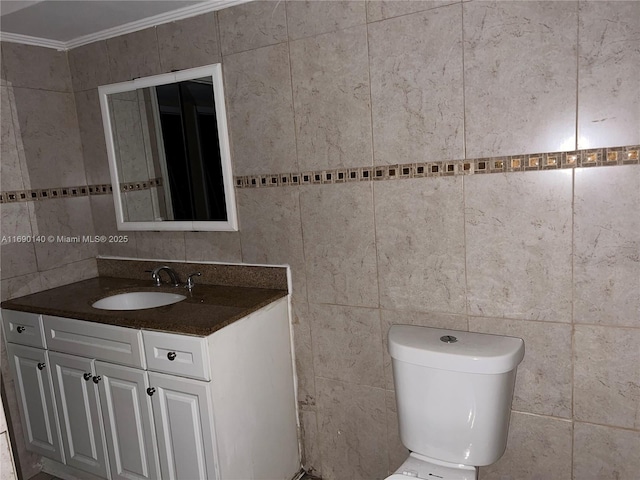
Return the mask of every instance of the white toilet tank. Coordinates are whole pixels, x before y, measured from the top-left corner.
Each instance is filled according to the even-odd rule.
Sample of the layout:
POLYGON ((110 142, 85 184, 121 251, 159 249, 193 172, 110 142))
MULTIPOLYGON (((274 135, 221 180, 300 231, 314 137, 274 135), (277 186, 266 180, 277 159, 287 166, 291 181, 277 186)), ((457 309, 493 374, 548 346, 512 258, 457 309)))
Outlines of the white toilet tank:
POLYGON ((473 466, 482 466, 495 463, 505 451, 516 370, 524 355, 524 341, 519 338, 395 324, 389 329, 388 344, 392 361, 401 441, 411 451, 440 461, 473 466))

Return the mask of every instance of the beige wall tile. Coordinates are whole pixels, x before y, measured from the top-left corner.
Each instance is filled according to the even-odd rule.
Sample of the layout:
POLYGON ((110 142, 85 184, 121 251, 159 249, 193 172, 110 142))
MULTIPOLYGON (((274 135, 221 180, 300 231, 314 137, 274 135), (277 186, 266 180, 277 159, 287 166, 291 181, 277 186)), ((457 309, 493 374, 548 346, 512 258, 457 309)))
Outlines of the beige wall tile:
POLYGON ((106 41, 99 41, 68 50, 69 66, 73 85, 73 89, 76 93, 84 90, 95 89, 99 86, 112 83, 111 78, 107 45, 106 41))
POLYGON ((629 480, 637 479, 640 468, 640 432, 576 422, 574 426, 574 479, 604 479, 629 480))
POLYGON ((215 11, 193 17, 156 26, 157 32, 161 65, 164 72, 196 67, 221 62, 221 56, 218 38, 218 31, 215 11))
POLYGON ((40 276, 43 290, 54 288, 92 278, 98 277, 97 263, 95 258, 89 258, 80 261, 67 263, 58 267, 40 272, 40 276))
POLYGON ((381 306, 388 309, 422 311, 436 311, 452 313, 465 313, 465 267, 464 222, 462 177, 415 179, 379 182, 374 184, 377 248, 381 306))
POLYGON ((368 25, 369 36, 374 156, 374 164, 381 165, 464 158, 464 124, 462 38, 460 31, 462 19, 462 6, 454 5, 368 25))
POLYGON ((303 454, 302 461, 302 465, 306 472, 315 476, 322 476, 320 451, 318 441, 318 436, 317 415, 315 411, 300 411, 300 418, 302 433, 303 454))
POLYGON ((506 320, 476 317, 470 317, 468 330, 476 332, 519 337, 525 341, 525 358, 518 367, 512 408, 519 411, 569 418, 572 416, 572 390, 571 325, 546 322, 533 322, 517 320, 506 320))
POLYGON ((67 52, 43 47, 14 43, 2 42, 2 61, 7 82, 14 87, 18 87, 48 90, 62 92, 72 92, 72 85, 67 56, 67 52))
POLYGON ((346 479, 361 480, 370 480, 374 478, 384 478, 388 471, 388 465, 386 415, 385 390, 366 386, 356 385, 318 378, 316 384, 318 391, 318 423, 322 464, 322 475, 325 480, 346 479))
POLYGON ((135 78, 148 76, 162 73, 160 62, 158 45, 155 26, 144 30, 111 38, 106 40, 112 82, 118 82, 129 81, 135 78))
POLYGON ((576 101, 577 1, 551 2, 498 2, 475 1, 464 3, 465 73, 465 133, 467 158, 565 150, 575 149, 576 101))
POLYGON ((288 45, 283 44, 225 57, 224 62, 224 74, 232 154, 235 175, 248 175, 287 172, 294 172, 298 170, 296 154, 294 119, 288 45))
POLYGON ((374 22, 393 17, 401 16, 452 4, 456 3, 460 3, 460 0, 385 0, 381 1, 377 0, 367 0, 367 18, 369 22, 374 22))
POLYGON ((581 169, 575 171, 574 228, 574 256, 575 298, 574 321, 580 323, 591 323, 626 326, 640 326, 640 215, 640 166, 632 165, 609 169, 603 168, 581 169))
POLYGON ((0 153, 2 160, 0 164, 0 189, 3 191, 20 190, 24 189, 23 175, 21 167, 20 156, 18 148, 18 140, 16 136, 16 125, 19 133, 19 126, 16 119, 12 116, 11 99, 9 92, 10 87, 2 86, 0 89, 0 97, 1 101, 0 110, 0 129, 1 133, 0 142, 0 153))
MULTIPOLYGON (((30 274, 38 271, 35 252, 33 243, 30 242, 26 243, 3 243, 1 246, 1 277, 3 281, 9 278, 30 274)), ((5 235, 3 231, 3 236, 5 235)))
POLYGON ((362 25, 336 32, 295 41, 290 43, 290 52, 296 124, 296 134, 299 166, 302 171, 372 165, 371 118, 366 26, 362 25))
POLYGON ((186 232, 135 232, 136 239, 137 255, 138 258, 166 260, 186 260, 185 243, 184 236, 186 232))
POLYGON ((468 322, 466 315, 455 315, 439 313, 412 312, 406 311, 388 310, 382 309, 381 312, 382 337, 383 361, 385 377, 385 389, 394 390, 394 383, 392 367, 392 360, 388 352, 388 332, 390 327, 395 324, 408 325, 412 325, 466 331, 468 322))
POLYGON ((572 478, 571 469, 572 425, 570 421, 516 412, 512 412, 506 451, 502 458, 493 465, 486 467, 481 467, 479 473, 479 480, 537 480, 541 479, 568 480, 572 478))
POLYGON ((308 297, 310 302, 360 306, 378 306, 378 291, 372 191, 372 186, 368 183, 300 187, 300 200, 306 265, 308 297))
POLYGON ((469 313, 474 315, 560 322, 571 322, 571 307, 572 175, 572 171, 549 171, 504 174, 465 176, 465 204, 467 281, 469 313))
POLYGON ((240 232, 184 232, 185 242, 186 257, 188 261, 212 261, 238 263, 242 262, 242 257, 240 237, 240 232))
MULTIPOLYGON (((8 432, 5 431, 0 433, 0 463, 3 467, 0 471, 0 480, 15 480, 17 477, 15 470, 14 461, 11 449, 10 441, 8 432)), ((2 405, 0 401, 0 409, 2 405)))
POLYGON ((344 306, 309 304, 310 320, 313 343, 314 371, 316 376, 362 385, 382 387, 384 382, 381 345, 382 339, 379 310, 344 306))
POLYGON ((389 472, 390 474, 396 471, 408 457, 410 452, 402 443, 400 439, 396 399, 395 392, 387 390, 385 393, 387 427, 387 437, 389 457, 389 472))
POLYGON ((94 230, 90 201, 89 197, 69 197, 67 198, 51 199, 34 203, 33 206, 36 222, 33 226, 33 234, 47 236, 47 241, 34 244, 37 258, 38 266, 40 271, 50 270, 67 264, 94 257, 97 253, 97 244, 73 240, 71 242, 57 237, 74 237, 93 234, 94 230))
POLYGON ((3 279, 30 274, 38 271, 34 243, 28 239, 32 234, 31 224, 29 218, 29 212, 27 202, 2 204, 0 208, 1 221, 0 228, 2 239, 0 244, 1 266, 1 275, 3 279))
MULTIPOLYGON (((6 86, 7 84, 5 70, 4 65, 4 61, 2 61, 0 67, 0 86, 6 86)), ((1 51, 5 44, 6 46, 6 42, 0 42, 0 59, 2 55, 1 51)))
POLYGON ((318 1, 314 0, 308 1, 289 0, 286 4, 287 24, 288 35, 290 40, 294 40, 302 38, 335 31, 366 23, 366 1, 318 1))
POLYGON ((39 273, 34 273, 8 279, 3 279, 0 283, 2 301, 11 299, 35 293, 43 290, 39 273))
POLYGON ((271 188, 241 189, 237 190, 238 213, 240 225, 240 234, 242 246, 242 261, 250 263, 290 265, 292 270, 293 292, 305 300, 307 294, 304 255, 300 210, 299 191, 297 187, 271 188))
POLYGON ((75 93, 75 101, 79 128, 79 132, 84 161, 84 167, 86 171, 86 182, 89 184, 109 184, 111 183, 103 122, 98 93, 97 89, 93 89, 75 93))
POLYGON ((640 329, 575 325, 574 338, 574 407, 576 420, 636 429, 640 429, 640 329))
POLYGON ((298 301, 292 298, 292 312, 293 334, 298 393, 298 405, 301 410, 316 410, 316 397, 313 346, 311 330, 311 317, 308 304, 304 301, 298 301))
POLYGON ((115 209, 112 195, 96 195, 90 197, 92 215, 95 235, 105 235, 108 241, 97 243, 98 255, 129 257, 135 257, 137 252, 136 245, 136 236, 134 231, 118 231, 115 215, 115 209))
POLYGON ((635 144, 640 143, 640 85, 638 81, 640 74, 640 51, 637 46, 640 35, 640 2, 580 1, 579 6, 578 141, 578 149, 635 144))
POLYGON ((48 188, 64 186, 74 186, 86 184, 80 137, 78 131, 78 122, 73 94, 58 92, 20 88, 15 88, 14 92, 20 130, 31 184, 31 188, 48 188))
POLYGON ((259 1, 254 1, 249 3, 239 5, 224 9, 218 12, 222 54, 226 55, 258 48, 287 41, 285 2, 259 1))

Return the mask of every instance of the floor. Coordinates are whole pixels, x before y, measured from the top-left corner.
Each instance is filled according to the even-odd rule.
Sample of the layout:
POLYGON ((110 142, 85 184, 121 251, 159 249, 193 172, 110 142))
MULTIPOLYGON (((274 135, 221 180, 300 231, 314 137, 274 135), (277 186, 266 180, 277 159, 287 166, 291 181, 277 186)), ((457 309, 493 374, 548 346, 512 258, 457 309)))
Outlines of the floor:
MULTIPOLYGON (((42 472, 29 479, 30 480, 62 480, 58 478, 43 472, 42 472)), ((322 480, 320 479, 322 478, 309 475, 305 475, 299 480, 322 480)))
POLYGON ((40 472, 29 480, 60 480, 60 479, 44 472, 40 472))

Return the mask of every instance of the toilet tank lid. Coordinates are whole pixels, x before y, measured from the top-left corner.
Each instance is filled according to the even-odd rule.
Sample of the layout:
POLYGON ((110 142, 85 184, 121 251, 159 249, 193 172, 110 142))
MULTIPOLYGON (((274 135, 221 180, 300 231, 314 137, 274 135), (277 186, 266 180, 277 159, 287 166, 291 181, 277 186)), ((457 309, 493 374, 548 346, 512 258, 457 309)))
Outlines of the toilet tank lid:
POLYGON ((498 374, 508 372, 516 368, 524 356, 524 342, 521 338, 408 325, 394 325, 389 329, 388 340, 389 353, 393 359, 417 365, 446 370, 469 373, 492 374, 498 374))

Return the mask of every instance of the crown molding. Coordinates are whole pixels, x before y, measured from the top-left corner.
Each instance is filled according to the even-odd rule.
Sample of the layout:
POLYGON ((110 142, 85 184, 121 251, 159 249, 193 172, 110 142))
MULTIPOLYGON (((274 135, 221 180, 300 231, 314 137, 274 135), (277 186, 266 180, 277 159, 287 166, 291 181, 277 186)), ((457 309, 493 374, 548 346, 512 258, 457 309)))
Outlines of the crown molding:
POLYGON ((84 36, 78 37, 65 42, 18 34, 4 32, 0 32, 0 40, 8 42, 52 48, 58 50, 67 50, 91 43, 142 30, 151 27, 183 19, 249 2, 250 0, 211 0, 200 4, 188 6, 180 9, 146 18, 84 36))
POLYGON ((24 35, 4 32, 0 32, 0 41, 4 42, 15 43, 50 48, 58 50, 69 50, 65 42, 58 41, 24 35))

